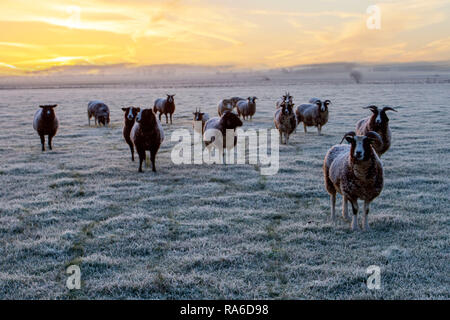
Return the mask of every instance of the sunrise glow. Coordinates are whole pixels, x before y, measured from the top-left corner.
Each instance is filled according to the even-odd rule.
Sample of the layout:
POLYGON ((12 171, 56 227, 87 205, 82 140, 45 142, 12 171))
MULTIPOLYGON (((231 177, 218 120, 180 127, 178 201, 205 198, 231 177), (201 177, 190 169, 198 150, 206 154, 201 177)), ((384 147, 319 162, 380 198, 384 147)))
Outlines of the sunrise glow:
POLYGON ((421 1, 417 0, 381 1, 375 4, 381 9, 381 29, 372 30, 367 27, 367 8, 374 3, 368 1, 350 0, 337 1, 319 0, 314 2, 290 0, 275 1, 263 0, 245 0, 240 2, 195 0, 152 1, 132 0, 127 1, 101 0, 44 0, 40 1, 20 0, 2 0, 0 4, 0 74, 26 74, 32 72, 41 72, 53 67, 72 65, 108 65, 125 63, 138 65, 169 64, 230 65, 238 67, 278 67, 302 64, 349 61, 366 62, 401 62, 450 60, 450 2, 443 0, 421 1))

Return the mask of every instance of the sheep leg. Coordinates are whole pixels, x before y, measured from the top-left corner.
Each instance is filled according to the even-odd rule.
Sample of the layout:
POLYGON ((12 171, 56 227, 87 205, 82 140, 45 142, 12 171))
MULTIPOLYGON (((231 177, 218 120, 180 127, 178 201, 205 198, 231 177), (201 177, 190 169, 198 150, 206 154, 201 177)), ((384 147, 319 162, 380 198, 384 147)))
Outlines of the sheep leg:
POLYGON ((42 151, 45 151, 45 137, 44 135, 40 135, 41 143, 42 147, 42 151))
POLYGON ((160 111, 159 116, 159 121, 161 121, 162 113, 160 111))
POLYGON ((134 146, 131 142, 129 143, 128 144, 130 148, 132 161, 135 161, 134 156, 134 146))
POLYGON ((150 157, 152 164, 152 171, 155 172, 156 172, 155 159, 157 151, 157 149, 151 149, 150 152, 150 157))
POLYGON ((369 208, 370 202, 368 201, 364 201, 363 212, 364 210, 363 223, 363 230, 365 231, 369 231, 370 229, 368 223, 368 218, 369 208))
POLYGON ((143 172, 142 168, 142 164, 145 159, 145 149, 137 149, 137 152, 139 156, 139 167, 138 172, 143 172))
POLYGON ((168 117, 166 112, 165 116, 166 120, 166 124, 168 124, 168 117))
POLYGON ((331 214, 331 220, 333 224, 336 223, 335 209, 336 199, 336 195, 335 193, 330 195, 331 214))
POLYGON ((90 120, 91 118, 88 112, 88 124, 90 127, 90 120))
POLYGON ((357 216, 358 212, 358 205, 357 200, 350 200, 350 202, 352 206, 353 214, 352 218, 351 227, 352 231, 356 231, 359 229, 357 216))
POLYGON ((280 142, 281 145, 283 142, 282 138, 283 132, 282 134, 281 130, 279 130, 280 142))
POLYGON ((288 145, 289 135, 290 134, 285 133, 285 144, 288 145))
POLYGON ((348 200, 347 196, 344 195, 343 197, 342 210, 342 215, 345 221, 349 221, 348 208, 348 200))
POLYGON ((170 114, 170 124, 172 124, 172 114, 170 114))
POLYGON ((303 123, 304 127, 304 133, 307 133, 307 127, 305 123, 303 123))
POLYGON ((318 125, 317 129, 318 127, 318 135, 321 135, 321 125, 318 125))
POLYGON ((52 135, 48 135, 48 145, 50 150, 52 150, 52 140, 53 136, 52 135))

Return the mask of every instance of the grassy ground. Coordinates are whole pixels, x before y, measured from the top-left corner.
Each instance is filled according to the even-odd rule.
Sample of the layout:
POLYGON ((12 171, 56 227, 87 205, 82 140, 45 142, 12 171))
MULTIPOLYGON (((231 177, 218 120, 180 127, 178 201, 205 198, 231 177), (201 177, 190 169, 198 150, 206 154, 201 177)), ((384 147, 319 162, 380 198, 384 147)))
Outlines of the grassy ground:
POLYGON ((377 298, 384 299, 449 298, 450 125, 448 85, 401 84, 393 85, 308 84, 298 85, 294 82, 275 85, 267 83, 235 87, 186 87, 154 89, 69 89, 0 91, 0 299, 40 298, 61 299, 97 298, 206 299, 226 298, 325 299, 377 298), (319 137, 313 128, 306 136, 301 128, 290 140, 290 145, 280 147, 280 169, 277 175, 264 177, 254 165, 172 165, 170 134, 176 128, 190 128, 191 112, 198 106, 215 116, 217 102, 221 97, 255 95, 259 97, 254 122, 245 122, 244 128, 273 128, 274 100, 289 89, 296 103, 304 102, 313 95, 333 100, 329 123, 319 137), (390 113, 394 141, 391 149, 383 158, 385 173, 385 189, 372 205, 369 223, 372 229, 369 233, 349 231, 349 224, 340 219, 336 228, 329 223, 329 198, 323 186, 322 161, 327 149, 340 141, 344 132, 354 129, 355 122, 370 112, 361 108, 370 104, 398 106, 399 113, 390 113), (144 174, 137 174, 137 163, 131 163, 128 147, 121 136, 123 105, 150 106, 151 101, 167 91, 176 93, 177 112, 172 127, 165 126, 166 139, 157 157, 157 174, 146 168, 144 174), (32 118, 38 103, 59 102, 60 131, 54 140, 54 151, 41 153, 39 138, 32 130, 32 118), (87 127, 86 104, 91 99, 104 99, 112 109, 112 124, 110 128, 87 127), (66 287, 66 267, 72 264, 80 265, 82 275, 82 290, 69 291, 66 287), (381 266, 381 290, 367 290, 365 269, 371 265, 381 266))

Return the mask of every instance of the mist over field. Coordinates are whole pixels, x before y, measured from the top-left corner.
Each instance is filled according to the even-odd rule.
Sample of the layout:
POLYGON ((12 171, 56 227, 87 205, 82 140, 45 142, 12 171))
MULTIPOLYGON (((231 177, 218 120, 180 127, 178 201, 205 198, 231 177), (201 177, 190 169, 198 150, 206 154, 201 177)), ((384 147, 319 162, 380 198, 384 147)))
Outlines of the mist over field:
MULTIPOLYGON (((450 77, 447 69, 412 69, 407 72, 386 66, 377 69, 350 65, 331 72, 288 70, 247 71, 211 70, 188 76, 155 71, 133 75, 81 75, 72 78, 68 75, 0 78, 0 299, 412 299, 448 299, 450 266, 450 110, 450 77), (254 121, 245 121, 242 129, 274 128, 275 101, 286 91, 292 93, 296 106, 314 97, 332 100, 329 121, 319 137, 314 127, 305 134, 301 125, 286 145, 280 145, 280 169, 275 176, 262 176, 257 165, 174 165, 170 157, 174 144, 170 139, 172 131, 182 128, 191 130, 192 112, 198 107, 215 117, 217 113, 217 101, 232 96, 258 96, 254 121), (370 232, 352 232, 339 213, 336 227, 330 223, 329 196, 324 188, 322 162, 328 149, 341 141, 344 133, 355 129, 356 122, 371 113, 361 108, 372 104, 394 106, 399 112, 389 114, 393 138, 391 148, 382 158, 385 175, 384 191, 372 203, 369 218, 370 232), (123 106, 152 107, 155 99, 174 92, 176 107, 173 126, 162 123, 166 137, 156 158, 156 173, 146 166, 142 175, 137 172, 138 162, 131 162, 129 148, 122 136, 123 106), (33 116, 39 104, 57 103, 56 113, 60 121, 59 130, 53 141, 53 151, 42 152, 39 138, 32 126, 33 116), (88 126, 86 111, 88 100, 102 99, 111 109, 111 124, 108 128, 88 126), (381 290, 368 290, 366 268, 372 265, 381 267, 381 290), (81 270, 81 290, 68 290, 66 268, 77 264, 81 270), (348 75, 353 68, 362 70, 363 82, 356 85, 348 75)), ((341 199, 339 195, 336 210, 340 213, 341 199)))

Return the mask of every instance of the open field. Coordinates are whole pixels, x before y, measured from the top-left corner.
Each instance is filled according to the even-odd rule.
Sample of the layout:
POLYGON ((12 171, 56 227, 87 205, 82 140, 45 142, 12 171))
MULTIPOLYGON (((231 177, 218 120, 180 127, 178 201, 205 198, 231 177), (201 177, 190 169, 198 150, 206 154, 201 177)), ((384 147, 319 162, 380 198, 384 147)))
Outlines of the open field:
POLYGON ((0 299, 42 298, 57 299, 135 299, 273 299, 341 299, 370 298, 385 299, 450 298, 450 117, 448 84, 400 84, 300 83, 290 80, 283 83, 252 81, 246 85, 208 86, 169 86, 162 88, 97 88, 0 90, 0 299), (332 100, 329 123, 324 127, 322 137, 312 127, 306 136, 301 128, 290 138, 290 146, 280 146, 280 170, 275 176, 262 176, 254 165, 173 165, 169 156, 174 143, 170 141, 170 133, 177 128, 191 128, 192 111, 198 106, 215 116, 217 102, 221 97, 254 95, 259 97, 254 121, 244 123, 243 128, 273 128, 274 101, 288 89, 297 104, 315 96, 332 100), (348 224, 340 218, 335 228, 329 222, 329 198, 324 188, 322 173, 322 161, 328 148, 339 142, 346 131, 353 130, 357 120, 370 113, 362 107, 370 104, 398 106, 398 113, 389 113, 394 143, 383 159, 385 171, 385 189, 373 203, 369 217, 370 232, 351 232, 348 224), (122 139, 122 105, 148 106, 166 92, 174 92, 177 109, 172 127, 164 125, 166 139, 157 157, 157 174, 146 168, 144 174, 137 174, 137 162, 131 163, 128 146, 122 139), (60 130, 54 141, 54 150, 41 153, 39 137, 32 129, 32 117, 39 103, 58 102, 57 114, 60 120, 60 130), (94 99, 104 100, 111 108, 111 128, 87 127, 86 102, 94 99), (66 287, 66 267, 72 264, 80 265, 82 275, 82 290, 69 291, 66 287), (371 265, 381 266, 382 290, 368 290, 366 286, 366 268, 371 265))

